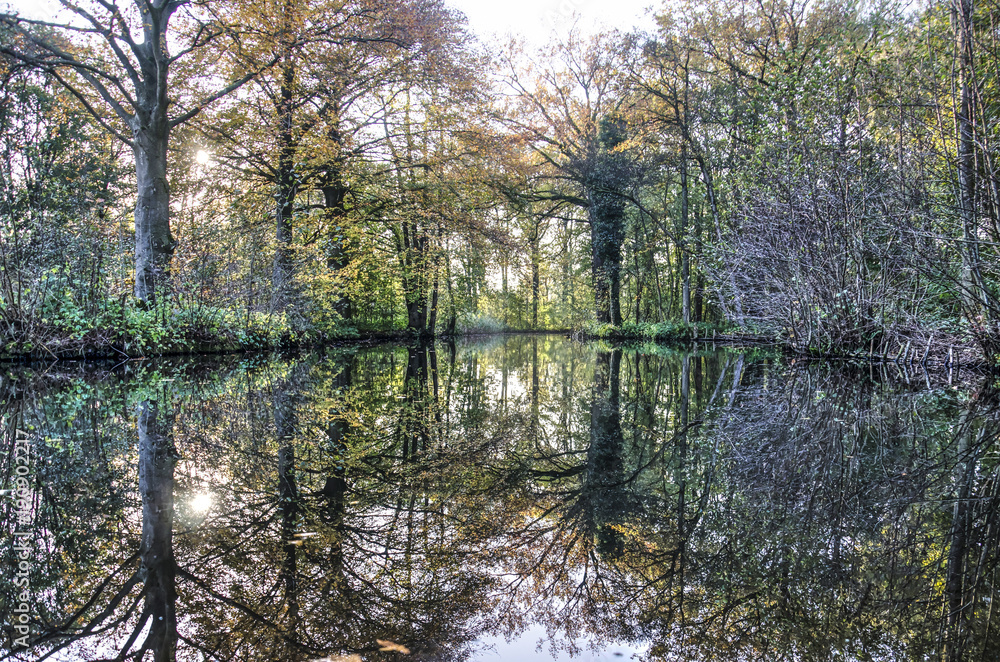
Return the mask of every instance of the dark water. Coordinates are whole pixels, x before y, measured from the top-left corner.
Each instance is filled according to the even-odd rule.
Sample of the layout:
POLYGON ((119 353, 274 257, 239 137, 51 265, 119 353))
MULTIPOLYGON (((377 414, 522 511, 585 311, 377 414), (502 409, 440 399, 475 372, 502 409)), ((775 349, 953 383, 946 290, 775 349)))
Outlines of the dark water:
POLYGON ((58 366, 39 372, 10 372, 0 380, 4 488, 29 488, 3 497, 0 655, 19 660, 348 660, 620 660, 994 660, 1000 658, 1000 620, 993 603, 998 577, 998 413, 990 379, 839 370, 827 365, 798 366, 728 350, 615 349, 549 337, 512 337, 476 344, 338 350, 296 359, 146 364, 84 372, 58 366), (404 646, 411 652, 379 651, 379 640, 404 646))

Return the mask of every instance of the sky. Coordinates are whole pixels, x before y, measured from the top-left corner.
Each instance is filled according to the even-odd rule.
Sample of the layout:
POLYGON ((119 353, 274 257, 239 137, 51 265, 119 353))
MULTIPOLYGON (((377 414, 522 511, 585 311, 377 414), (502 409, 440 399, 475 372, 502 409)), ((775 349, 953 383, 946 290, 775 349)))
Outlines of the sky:
MULTIPOLYGON (((636 26, 652 30, 654 24, 652 18, 645 10, 650 4, 659 7, 663 0, 445 0, 448 4, 462 11, 468 17, 471 29, 485 41, 495 36, 505 40, 507 35, 522 36, 531 45, 537 46, 546 43, 554 32, 558 35, 565 35, 575 22, 584 33, 591 33, 604 26, 626 30, 636 26)), ((59 4, 53 0, 0 0, 0 7, 11 6, 25 15, 37 18, 51 18, 59 4)))
POLYGON ((554 33, 558 36, 565 35, 575 23, 585 33, 591 33, 602 27, 618 28, 624 30, 639 27, 651 30, 655 22, 645 9, 651 5, 659 8, 663 0, 445 0, 448 4, 462 11, 468 17, 470 28, 485 41, 494 35, 503 39, 508 35, 523 36, 529 44, 538 45, 546 43, 554 33))
POLYGON ((17 11, 20 15, 31 18, 41 20, 54 18, 59 8, 59 3, 55 0, 0 0, 0 9, 17 11))

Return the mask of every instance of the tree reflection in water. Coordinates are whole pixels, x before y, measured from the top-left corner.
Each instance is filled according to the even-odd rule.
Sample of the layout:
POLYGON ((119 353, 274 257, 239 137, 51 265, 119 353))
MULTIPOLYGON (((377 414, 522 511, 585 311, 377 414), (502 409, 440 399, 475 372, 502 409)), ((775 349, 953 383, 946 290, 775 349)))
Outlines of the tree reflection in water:
MULTIPOLYGON (((260 363, 161 364, 123 373, 19 375, 0 384, 8 450, 16 427, 34 432, 35 532, 31 650, 3 652, 14 659, 306 660, 355 653, 367 660, 402 660, 400 652, 379 651, 378 639, 404 644, 413 660, 477 660, 483 638, 546 629, 556 657, 586 646, 632 643, 650 660, 994 660, 1000 648, 992 607, 997 577, 997 407, 989 385, 917 385, 820 365, 794 366, 732 353, 609 348, 531 335, 463 346, 381 347, 260 363), (199 494, 212 495, 207 513, 192 505, 199 494)), ((7 624, 17 592, 8 579, 1 604, 7 624)), ((13 531, 13 503, 4 501, 7 542, 13 531)), ((12 544, 3 545, 5 563, 14 564, 12 544)))

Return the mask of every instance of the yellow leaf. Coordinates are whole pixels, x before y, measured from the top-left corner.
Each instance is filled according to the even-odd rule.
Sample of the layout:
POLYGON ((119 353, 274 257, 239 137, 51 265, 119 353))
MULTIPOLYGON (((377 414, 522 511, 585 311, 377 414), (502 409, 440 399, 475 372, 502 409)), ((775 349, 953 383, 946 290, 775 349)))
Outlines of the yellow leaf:
POLYGON ((406 647, 390 641, 382 640, 376 640, 379 645, 383 647, 379 649, 382 652, 395 651, 404 654, 410 654, 410 650, 406 647))

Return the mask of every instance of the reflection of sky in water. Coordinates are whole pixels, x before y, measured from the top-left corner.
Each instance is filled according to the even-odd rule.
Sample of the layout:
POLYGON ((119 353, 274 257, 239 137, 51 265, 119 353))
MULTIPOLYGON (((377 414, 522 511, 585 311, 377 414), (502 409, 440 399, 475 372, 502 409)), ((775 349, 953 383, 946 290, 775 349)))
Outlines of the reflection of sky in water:
POLYGON ((542 626, 534 624, 517 636, 509 640, 499 636, 491 636, 480 638, 473 646, 475 652, 471 659, 477 662, 503 661, 508 662, 551 662, 555 660, 559 662, 617 662, 636 659, 648 650, 648 644, 637 647, 615 641, 595 648, 590 641, 574 642, 578 649, 572 652, 565 650, 553 650, 549 637, 542 626))

